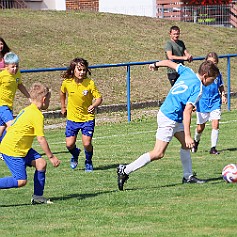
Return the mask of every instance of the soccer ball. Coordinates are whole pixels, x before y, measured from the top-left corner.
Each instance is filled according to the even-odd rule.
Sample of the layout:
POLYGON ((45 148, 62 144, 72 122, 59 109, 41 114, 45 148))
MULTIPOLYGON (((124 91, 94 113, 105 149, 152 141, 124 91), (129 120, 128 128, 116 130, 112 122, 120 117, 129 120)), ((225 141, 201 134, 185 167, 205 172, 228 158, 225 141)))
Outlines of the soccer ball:
POLYGON ((222 176, 225 181, 229 183, 233 183, 237 182, 237 165, 235 164, 229 164, 225 166, 222 171, 222 176))

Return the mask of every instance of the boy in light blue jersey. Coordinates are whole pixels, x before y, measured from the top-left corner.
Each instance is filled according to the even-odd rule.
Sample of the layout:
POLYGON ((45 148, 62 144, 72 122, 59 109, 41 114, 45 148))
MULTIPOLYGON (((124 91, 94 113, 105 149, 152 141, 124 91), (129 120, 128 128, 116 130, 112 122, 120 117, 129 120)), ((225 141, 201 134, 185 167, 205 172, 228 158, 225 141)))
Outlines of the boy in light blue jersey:
MULTIPOLYGON (((194 141, 194 147, 192 148, 192 152, 197 152, 198 147, 200 140, 201 135, 205 128, 206 121, 211 121, 212 125, 211 140, 211 145, 210 154, 218 155, 219 153, 216 148, 218 140, 219 130, 219 121, 221 117, 221 103, 227 103, 226 95, 225 94, 224 85, 221 74, 219 74, 211 85, 203 88, 203 93, 201 98, 198 102, 196 106, 197 126, 195 130, 194 141)), ((215 52, 211 52, 207 54, 205 60, 211 61, 217 65, 219 60, 218 61, 218 56, 215 52)))
POLYGON ((180 156, 183 168, 183 176, 182 183, 203 183, 206 181, 197 178, 193 175, 192 168, 192 162, 190 154, 190 149, 194 146, 194 142, 191 136, 190 128, 192 112, 197 102, 201 97, 203 85, 207 86, 211 84, 219 73, 219 70, 213 62, 207 60, 200 65, 197 75, 190 68, 186 67, 181 64, 177 64, 169 60, 163 60, 149 65, 149 70, 156 70, 160 67, 169 67, 176 70, 180 76, 169 92, 157 115, 158 128, 156 134, 156 142, 153 150, 142 155, 135 161, 127 165, 121 165, 117 168, 118 180, 118 186, 119 190, 123 190, 123 185, 128 179, 130 173, 144 166, 152 161, 163 158, 166 150, 174 135, 178 139, 181 145, 180 156))

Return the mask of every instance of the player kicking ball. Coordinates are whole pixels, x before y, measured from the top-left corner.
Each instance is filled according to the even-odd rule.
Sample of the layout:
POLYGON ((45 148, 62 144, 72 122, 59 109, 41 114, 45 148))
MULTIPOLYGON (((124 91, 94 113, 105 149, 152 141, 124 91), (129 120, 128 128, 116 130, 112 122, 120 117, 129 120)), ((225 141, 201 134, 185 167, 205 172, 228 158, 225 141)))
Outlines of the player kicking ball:
POLYGON ((5 162, 11 172, 12 176, 0 178, 0 189, 20 188, 27 184, 27 179, 26 166, 33 167, 35 168, 34 179, 34 193, 31 200, 31 204, 48 204, 53 203, 48 199, 46 199, 43 195, 45 183, 46 164, 46 160, 42 158, 40 154, 31 147, 35 136, 36 137, 42 149, 54 167, 58 167, 60 165, 60 161, 51 151, 44 135, 43 126, 44 128, 44 118, 41 110, 47 109, 49 105, 51 94, 48 88, 39 83, 34 83, 29 91, 31 103, 32 104, 20 111, 20 112, 8 129, 0 145, 0 151, 2 154, 5 162))
POLYGON ((181 64, 177 64, 169 60, 163 60, 149 65, 149 69, 153 71, 158 69, 160 67, 168 67, 176 70, 180 76, 169 92, 157 115, 158 128, 156 134, 156 142, 153 150, 142 155, 133 162, 127 165, 119 165, 117 169, 118 181, 118 186, 119 190, 123 190, 124 183, 128 180, 129 174, 135 171, 153 161, 163 158, 170 141, 172 140, 173 136, 177 138, 181 145, 180 152, 180 157, 183 169, 183 176, 182 183, 197 183, 199 184, 207 182, 205 180, 199 179, 192 173, 192 162, 190 153, 190 149, 194 146, 194 141, 191 136, 190 128, 191 120, 191 115, 196 103, 201 97, 203 84, 205 86, 210 85, 219 74, 219 70, 215 64, 210 61, 203 62, 200 66, 197 75, 190 68, 186 67, 181 64))

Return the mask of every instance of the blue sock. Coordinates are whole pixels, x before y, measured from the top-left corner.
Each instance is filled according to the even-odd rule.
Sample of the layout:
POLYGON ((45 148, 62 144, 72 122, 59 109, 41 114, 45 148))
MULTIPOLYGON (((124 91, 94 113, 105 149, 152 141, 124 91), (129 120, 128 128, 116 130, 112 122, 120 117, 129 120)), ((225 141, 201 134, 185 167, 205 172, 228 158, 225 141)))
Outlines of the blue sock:
POLYGON ((8 177, 6 177, 0 178, 0 189, 7 189, 14 188, 18 188, 18 183, 17 179, 13 178, 15 177, 10 176, 8 177))
POLYGON ((86 151, 84 148, 85 156, 85 160, 86 158, 85 163, 92 164, 93 149, 93 148, 92 146, 92 151, 88 152, 90 151, 86 151))
POLYGON ((42 196, 44 191, 45 181, 45 173, 47 172, 43 171, 40 171, 36 170, 34 176, 34 195, 42 196))
POLYGON ((78 158, 80 152, 80 148, 79 150, 76 146, 74 148, 70 150, 69 149, 67 150, 71 153, 74 158, 78 158))

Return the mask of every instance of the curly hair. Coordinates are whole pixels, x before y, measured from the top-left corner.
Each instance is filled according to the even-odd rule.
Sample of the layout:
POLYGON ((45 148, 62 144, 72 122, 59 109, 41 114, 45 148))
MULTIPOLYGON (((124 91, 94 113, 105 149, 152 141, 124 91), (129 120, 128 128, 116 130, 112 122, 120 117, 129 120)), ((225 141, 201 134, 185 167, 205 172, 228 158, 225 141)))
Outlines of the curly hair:
POLYGON ((81 65, 85 67, 86 68, 86 72, 90 75, 91 75, 91 73, 88 67, 89 67, 89 65, 87 61, 88 60, 82 59, 84 58, 80 58, 76 57, 78 58, 73 59, 70 63, 69 67, 67 69, 64 73, 62 73, 61 77, 64 78, 70 78, 74 76, 74 72, 75 68, 77 65, 81 65))

